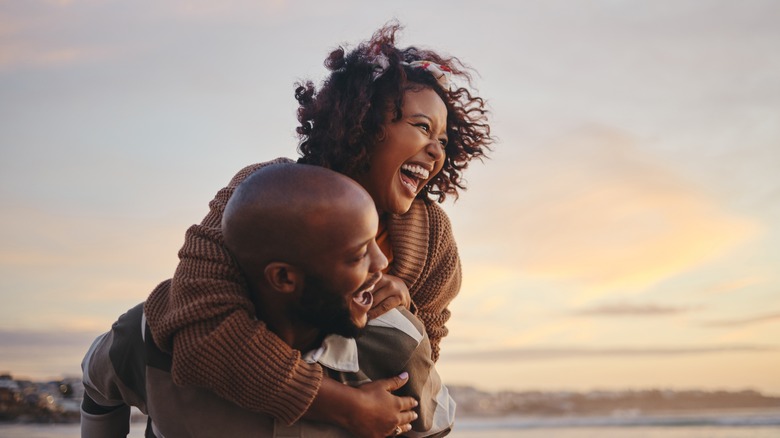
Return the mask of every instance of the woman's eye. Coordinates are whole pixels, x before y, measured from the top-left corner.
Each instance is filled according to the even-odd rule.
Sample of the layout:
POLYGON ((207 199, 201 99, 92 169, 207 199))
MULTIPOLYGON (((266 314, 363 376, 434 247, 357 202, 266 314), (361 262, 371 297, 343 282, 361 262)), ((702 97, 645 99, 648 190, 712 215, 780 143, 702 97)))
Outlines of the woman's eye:
POLYGON ((427 133, 429 133, 430 132, 430 128, 428 124, 422 123, 420 123, 415 126, 417 126, 421 129, 427 133))
POLYGON ((448 140, 444 138, 442 139, 439 140, 439 141, 442 147, 446 147, 447 143, 448 145, 448 140))

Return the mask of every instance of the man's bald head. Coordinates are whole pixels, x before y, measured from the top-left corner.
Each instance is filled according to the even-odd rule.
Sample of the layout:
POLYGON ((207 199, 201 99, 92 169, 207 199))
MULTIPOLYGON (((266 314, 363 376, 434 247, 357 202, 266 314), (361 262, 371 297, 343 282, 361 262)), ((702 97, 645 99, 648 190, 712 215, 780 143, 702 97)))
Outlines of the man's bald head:
POLYGON ((253 173, 238 186, 229 201, 223 214, 222 229, 226 246, 233 255, 250 281, 254 283, 261 279, 266 265, 273 261, 284 262, 306 269, 313 263, 317 263, 316 257, 334 243, 340 237, 335 230, 341 229, 358 215, 375 208, 370 196, 362 187, 349 178, 325 168, 300 164, 285 163, 266 166, 253 173))

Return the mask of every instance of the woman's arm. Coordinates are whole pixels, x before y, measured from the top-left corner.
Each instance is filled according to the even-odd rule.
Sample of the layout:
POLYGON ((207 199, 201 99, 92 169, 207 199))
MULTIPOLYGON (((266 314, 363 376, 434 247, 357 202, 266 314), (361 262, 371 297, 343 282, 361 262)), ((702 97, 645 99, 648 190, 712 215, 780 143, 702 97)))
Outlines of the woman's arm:
POLYGON ((302 361, 299 352, 288 346, 255 317, 255 309, 249 298, 246 284, 237 265, 224 247, 221 230, 221 219, 224 208, 235 188, 249 175, 265 165, 286 160, 278 160, 264 164, 249 166, 238 173, 227 187, 219 191, 210 204, 210 211, 201 224, 190 227, 185 236, 185 242, 179 253, 180 261, 173 279, 162 283, 153 291, 146 303, 145 310, 155 341, 162 349, 173 353, 172 377, 177 384, 207 387, 222 397, 248 409, 269 414, 287 423, 292 423, 306 411, 313 400, 321 383, 322 373, 320 366, 302 361))
POLYGON ((403 387, 409 379, 408 372, 398 376, 374 381, 354 388, 329 378, 324 378, 318 394, 304 418, 316 421, 324 421, 341 426, 355 436, 363 438, 382 438, 394 435, 394 430, 398 425, 403 433, 412 430, 411 424, 419 416, 413 409, 418 406, 418 401, 411 397, 396 397, 391 392, 403 387))
POLYGON ((300 353, 288 346, 255 317, 255 309, 249 298, 246 284, 237 266, 223 244, 221 230, 221 218, 225 206, 237 185, 262 165, 253 165, 244 169, 236 175, 227 187, 219 191, 210 205, 210 211, 201 224, 192 226, 186 233, 184 245, 179 253, 180 261, 173 279, 162 283, 152 292, 145 305, 145 313, 156 344, 163 350, 172 352, 172 376, 176 384, 205 387, 246 409, 268 414, 290 425, 304 415, 344 427, 357 436, 382 436, 413 414, 408 406, 414 399, 394 396, 383 388, 393 383, 385 381, 356 389, 348 387, 323 376, 321 366, 302 361, 300 353), (396 423, 389 430, 385 424, 396 423))

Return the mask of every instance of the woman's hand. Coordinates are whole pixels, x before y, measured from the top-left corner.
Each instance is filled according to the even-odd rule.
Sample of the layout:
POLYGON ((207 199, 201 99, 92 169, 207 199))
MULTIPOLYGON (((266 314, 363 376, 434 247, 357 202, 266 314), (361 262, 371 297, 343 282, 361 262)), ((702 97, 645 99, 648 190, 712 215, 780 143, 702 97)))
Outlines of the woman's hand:
POLYGON ((408 382, 408 374, 403 372, 400 376, 374 381, 355 388, 342 384, 328 377, 324 377, 318 393, 309 410, 303 417, 307 419, 329 422, 341 426, 353 435, 362 438, 383 438, 411 431, 411 423, 419 416, 412 410, 419 404, 413 397, 397 397, 391 393, 408 382))
POLYGON ((401 305, 409 309, 411 302, 411 297, 407 285, 398 277, 391 275, 385 274, 377 284, 373 293, 374 301, 372 308, 368 313, 369 320, 375 318, 401 305))

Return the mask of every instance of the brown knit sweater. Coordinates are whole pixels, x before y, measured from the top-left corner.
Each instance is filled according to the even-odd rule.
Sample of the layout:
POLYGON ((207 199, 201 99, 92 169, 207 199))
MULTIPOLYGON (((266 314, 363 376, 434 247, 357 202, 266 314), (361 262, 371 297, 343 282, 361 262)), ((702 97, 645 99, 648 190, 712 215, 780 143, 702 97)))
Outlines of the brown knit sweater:
MULTIPOLYGON (((305 413, 318 391, 322 377, 321 366, 301 361, 301 353, 285 343, 256 318, 256 312, 248 294, 245 280, 224 246, 221 230, 221 220, 224 209, 235 188, 250 174, 263 166, 292 160, 281 158, 270 162, 248 166, 240 171, 225 188, 219 191, 210 204, 210 211, 200 225, 193 225, 186 232, 184 245, 179 253, 180 262, 172 279, 162 282, 147 299, 144 310, 156 344, 163 350, 173 352, 173 380, 180 385, 192 385, 210 388, 222 397, 250 410, 266 413, 291 425, 305 413)), ((459 291, 461 279, 460 262, 448 217, 438 205, 416 199, 408 213, 388 218, 388 226, 394 257, 389 273, 399 277, 408 285, 415 313, 425 326, 433 348, 433 360, 438 359, 440 339, 448 333, 444 323, 451 317, 447 307, 459 291)))

